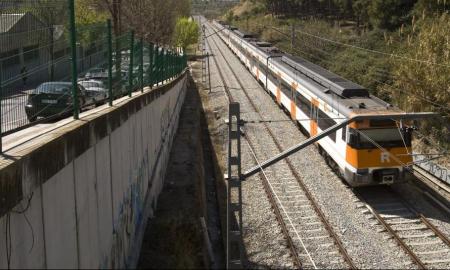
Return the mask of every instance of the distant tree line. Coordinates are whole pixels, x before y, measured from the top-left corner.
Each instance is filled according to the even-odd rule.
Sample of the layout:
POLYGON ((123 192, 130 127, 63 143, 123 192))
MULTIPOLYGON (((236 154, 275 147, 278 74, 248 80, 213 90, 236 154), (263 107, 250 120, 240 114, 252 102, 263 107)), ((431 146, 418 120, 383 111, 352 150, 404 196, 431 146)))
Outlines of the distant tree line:
POLYGON ((432 13, 437 12, 441 13, 450 10, 450 1, 436 0, 261 0, 272 15, 279 15, 307 17, 310 16, 342 20, 348 19, 357 22, 358 26, 362 24, 378 28, 390 30, 394 29, 404 23, 410 21, 415 12, 426 10, 432 13))

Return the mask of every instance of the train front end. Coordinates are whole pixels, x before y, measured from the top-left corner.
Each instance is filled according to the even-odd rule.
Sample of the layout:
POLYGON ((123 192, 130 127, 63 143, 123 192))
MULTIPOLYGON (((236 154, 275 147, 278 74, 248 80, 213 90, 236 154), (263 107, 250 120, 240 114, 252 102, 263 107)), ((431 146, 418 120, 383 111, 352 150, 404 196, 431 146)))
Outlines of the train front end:
POLYGON ((409 128, 400 126, 400 123, 392 120, 364 120, 351 123, 347 126, 346 131, 347 142, 346 149, 346 158, 347 164, 344 173, 344 177, 351 186, 386 185, 409 180, 412 176, 411 171, 412 156, 411 143, 411 133, 409 128))

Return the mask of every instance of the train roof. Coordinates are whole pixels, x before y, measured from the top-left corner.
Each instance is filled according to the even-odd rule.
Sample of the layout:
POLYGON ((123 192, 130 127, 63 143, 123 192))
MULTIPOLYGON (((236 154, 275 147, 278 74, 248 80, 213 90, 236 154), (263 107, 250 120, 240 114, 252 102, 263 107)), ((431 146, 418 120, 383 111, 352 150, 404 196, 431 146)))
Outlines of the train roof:
POLYGON ((369 97, 369 93, 367 89, 362 86, 355 83, 337 75, 325 69, 302 58, 293 56, 288 56, 286 55, 282 57, 282 61, 296 70, 304 74, 325 87, 339 96, 346 98, 363 97, 369 97))
POLYGON ((371 113, 382 114, 403 112, 399 109, 375 96, 371 95, 367 89, 360 85, 344 78, 302 58, 285 53, 272 45, 271 43, 260 41, 254 38, 254 35, 242 32, 238 30, 232 31, 239 37, 245 40, 247 44, 262 52, 266 57, 270 55, 276 55, 278 58, 271 60, 294 77, 300 77, 309 84, 313 92, 329 104, 348 117, 356 113, 371 113))
POLYGON ((251 44, 259 49, 268 55, 280 55, 284 53, 276 47, 273 46, 272 43, 267 42, 263 41, 254 41, 256 42, 251 42, 251 44))
POLYGON ((254 39, 255 37, 254 35, 249 33, 243 32, 239 30, 234 30, 235 33, 240 37, 246 39, 254 39))
MULTIPOLYGON (((374 113, 378 114, 383 113, 394 113, 402 112, 397 108, 394 107, 390 104, 385 102, 377 97, 369 94, 361 97, 355 96, 348 98, 330 90, 330 88, 320 83, 315 79, 285 63, 282 58, 273 59, 274 63, 291 77, 300 79, 304 82, 306 87, 316 95, 345 116, 349 117, 357 113, 374 113)), ((283 57, 296 58, 293 56, 284 54, 283 57)))
POLYGON ((263 41, 257 41, 253 43, 259 47, 273 47, 271 43, 263 41))

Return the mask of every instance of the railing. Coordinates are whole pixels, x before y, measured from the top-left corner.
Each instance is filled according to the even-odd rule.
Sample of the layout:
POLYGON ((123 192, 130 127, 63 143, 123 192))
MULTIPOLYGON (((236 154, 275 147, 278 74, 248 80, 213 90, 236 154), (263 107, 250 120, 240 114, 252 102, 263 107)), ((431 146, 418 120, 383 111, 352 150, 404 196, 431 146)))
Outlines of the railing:
POLYGON ((181 50, 167 47, 160 47, 135 36, 133 31, 113 34, 111 22, 107 20, 90 24, 77 21, 80 15, 75 13, 77 1, 71 0, 48 0, 44 1, 26 0, 2 0, 0 5, 0 146, 2 137, 33 125, 72 115, 77 120, 80 112, 104 103, 113 106, 114 100, 127 95, 131 97, 133 92, 158 85, 180 74, 187 67, 187 57, 181 50))

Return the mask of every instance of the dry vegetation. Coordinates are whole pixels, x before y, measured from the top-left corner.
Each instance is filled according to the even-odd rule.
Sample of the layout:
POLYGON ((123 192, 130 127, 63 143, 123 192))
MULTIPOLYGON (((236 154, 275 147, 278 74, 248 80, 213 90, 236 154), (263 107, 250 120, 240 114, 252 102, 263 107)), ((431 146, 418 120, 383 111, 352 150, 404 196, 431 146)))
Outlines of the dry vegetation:
MULTIPOLYGON (((383 19, 392 23, 382 28, 387 22, 380 22, 380 16, 368 17, 357 24, 355 6, 350 13, 339 9, 333 14, 318 7, 316 14, 300 9, 298 15, 280 10, 261 9, 262 1, 253 1, 245 1, 224 15, 222 19, 229 21, 241 28, 257 34, 264 40, 270 41, 283 50, 307 59, 366 87, 374 94, 400 107, 406 111, 432 111, 440 114, 439 118, 429 121, 421 121, 416 123, 420 128, 416 134, 416 152, 444 153, 439 163, 449 165, 447 152, 450 147, 450 39, 450 17, 447 11, 450 5, 436 0, 426 2, 413 0, 406 17, 399 18, 388 12, 383 19), (295 46, 291 50, 290 41, 292 23, 296 28, 295 46), (395 27, 394 19, 388 16, 393 16, 399 24, 395 27), (324 39, 336 41, 337 43, 330 42, 324 39), (434 2, 437 6, 430 5, 434 2)), ((382 6, 372 7, 367 8, 382 8, 382 6)))

